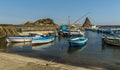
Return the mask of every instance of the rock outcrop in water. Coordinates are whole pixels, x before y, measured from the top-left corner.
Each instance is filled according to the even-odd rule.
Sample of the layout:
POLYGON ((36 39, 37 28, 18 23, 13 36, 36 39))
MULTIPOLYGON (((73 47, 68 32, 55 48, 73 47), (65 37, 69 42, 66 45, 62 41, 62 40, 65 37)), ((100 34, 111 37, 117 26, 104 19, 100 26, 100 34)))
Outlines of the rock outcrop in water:
POLYGON ((17 30, 16 29, 13 25, 4 24, 0 24, 0 39, 1 37, 10 36, 17 36, 18 34, 17 30))
POLYGON ((82 27, 87 28, 91 27, 92 25, 88 17, 87 17, 82 27))

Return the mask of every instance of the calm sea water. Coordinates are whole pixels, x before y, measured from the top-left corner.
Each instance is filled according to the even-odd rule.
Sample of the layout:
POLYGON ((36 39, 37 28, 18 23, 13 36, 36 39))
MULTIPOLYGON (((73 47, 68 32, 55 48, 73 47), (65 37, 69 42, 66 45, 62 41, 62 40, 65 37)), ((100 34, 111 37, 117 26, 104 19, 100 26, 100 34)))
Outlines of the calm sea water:
POLYGON ((101 35, 103 34, 99 33, 90 31, 86 31, 85 34, 88 39, 89 39, 86 45, 82 47, 69 47, 68 41, 66 41, 70 38, 68 37, 59 37, 59 38, 57 37, 55 41, 51 43, 39 45, 33 46, 32 45, 30 42, 20 43, 7 43, 7 44, 2 41, 0 41, 1 45, 0 43, 0 50, 5 52, 14 53, 26 56, 32 57, 39 58, 56 62, 67 64, 78 66, 89 67, 94 66, 103 67, 109 70, 119 70, 120 68, 120 47, 110 46, 111 45, 102 44, 101 39, 101 35))

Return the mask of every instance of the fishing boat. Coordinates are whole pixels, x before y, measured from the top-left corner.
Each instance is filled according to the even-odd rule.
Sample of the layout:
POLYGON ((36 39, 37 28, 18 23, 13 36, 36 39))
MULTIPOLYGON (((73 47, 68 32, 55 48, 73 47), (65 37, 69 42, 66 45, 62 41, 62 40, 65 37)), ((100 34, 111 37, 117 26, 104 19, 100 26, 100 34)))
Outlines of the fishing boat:
POLYGON ((62 25, 58 31, 58 34, 64 36, 69 36, 70 34, 70 28, 68 26, 64 25, 62 25))
POLYGON ((102 38, 103 42, 110 45, 120 46, 120 36, 118 34, 115 34, 111 35, 104 35, 102 38))
POLYGON ((70 33, 71 36, 84 36, 84 32, 83 32, 79 30, 71 30, 70 33))
POLYGON ((77 46, 75 47, 80 46, 81 46, 85 45, 88 39, 85 37, 76 37, 78 38, 73 38, 68 40, 70 46, 77 46))
POLYGON ((38 35, 30 36, 7 36, 6 39, 7 42, 31 42, 33 40, 31 39, 40 38, 44 36, 42 35, 36 34, 38 35))
POLYGON ((74 25, 72 25, 70 29, 70 35, 73 36, 84 36, 84 32, 79 29, 78 26, 74 25))
POLYGON ((33 38, 32 40, 32 44, 41 44, 48 43, 54 41, 55 37, 56 36, 48 36, 44 37, 38 38, 33 38))
POLYGON ((28 42, 32 41, 32 38, 31 37, 23 36, 8 36, 7 38, 6 36, 6 41, 9 42, 28 42))

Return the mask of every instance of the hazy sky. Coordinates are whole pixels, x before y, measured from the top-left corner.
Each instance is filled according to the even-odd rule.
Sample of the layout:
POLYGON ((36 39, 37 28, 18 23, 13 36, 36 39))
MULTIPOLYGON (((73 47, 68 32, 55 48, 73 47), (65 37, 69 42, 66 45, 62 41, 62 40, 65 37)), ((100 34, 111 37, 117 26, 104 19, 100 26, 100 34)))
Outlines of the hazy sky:
POLYGON ((120 0, 0 0, 0 24, 19 24, 23 23, 27 21, 33 21, 33 22, 37 20, 38 19, 46 18, 50 18, 54 19, 55 22, 59 24, 66 23, 68 23, 68 16, 70 16, 70 19, 71 23, 72 23, 77 20, 80 19, 78 23, 83 24, 84 20, 85 22, 85 17, 89 17, 89 18, 93 24, 99 25, 100 24, 120 24, 120 0))

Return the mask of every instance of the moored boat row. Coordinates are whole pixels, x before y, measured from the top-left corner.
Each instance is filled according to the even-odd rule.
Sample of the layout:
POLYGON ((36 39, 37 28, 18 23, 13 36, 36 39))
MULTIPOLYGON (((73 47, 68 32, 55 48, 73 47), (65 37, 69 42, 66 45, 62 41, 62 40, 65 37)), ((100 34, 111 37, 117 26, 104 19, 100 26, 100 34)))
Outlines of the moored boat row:
POLYGON ((33 44, 38 43, 47 43, 53 41, 54 41, 55 37, 56 36, 43 36, 45 37, 41 36, 8 36, 7 38, 6 36, 6 41, 9 42, 32 42, 33 44))
MULTIPOLYGON (((7 42, 31 42, 33 44, 39 44, 48 43, 54 41, 55 37, 56 36, 47 36, 43 37, 39 36, 41 37, 36 36, 38 37, 32 36, 9 36, 7 37, 6 38, 7 42)), ((70 38, 68 41, 68 42, 70 45, 71 46, 81 46, 85 44, 86 44, 86 43, 88 39, 85 37, 77 37, 73 38, 70 38)))

